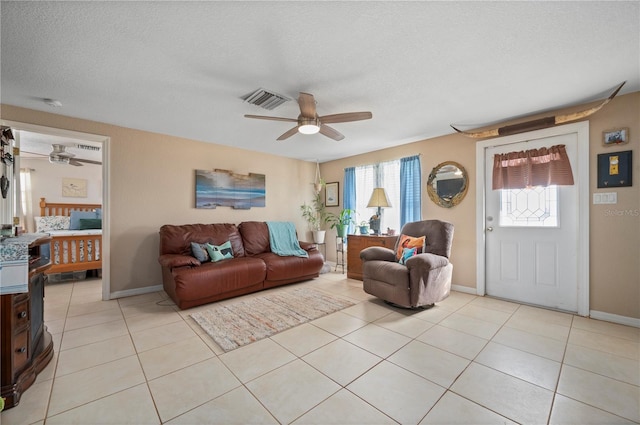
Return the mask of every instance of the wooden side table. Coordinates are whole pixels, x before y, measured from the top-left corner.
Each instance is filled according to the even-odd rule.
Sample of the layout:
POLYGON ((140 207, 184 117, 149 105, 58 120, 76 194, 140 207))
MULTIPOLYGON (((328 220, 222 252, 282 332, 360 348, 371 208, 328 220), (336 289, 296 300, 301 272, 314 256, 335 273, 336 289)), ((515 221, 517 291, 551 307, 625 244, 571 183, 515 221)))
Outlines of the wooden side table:
POLYGON ((362 270, 362 263, 360 257, 360 251, 365 248, 372 246, 380 246, 392 249, 395 247, 398 236, 392 236, 382 235, 378 236, 372 235, 348 235, 348 245, 349 247, 347 255, 347 277, 349 278, 361 280, 363 279, 362 270))

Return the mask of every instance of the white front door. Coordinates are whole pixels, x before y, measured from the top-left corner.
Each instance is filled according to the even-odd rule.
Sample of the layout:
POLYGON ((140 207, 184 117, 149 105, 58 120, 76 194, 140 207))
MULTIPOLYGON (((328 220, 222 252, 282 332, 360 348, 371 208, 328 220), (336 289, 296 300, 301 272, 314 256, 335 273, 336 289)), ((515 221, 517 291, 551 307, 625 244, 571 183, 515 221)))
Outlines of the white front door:
POLYGON ((579 312, 580 272, 581 232, 579 226, 581 216, 579 211, 580 177, 578 173, 578 132, 566 133, 486 147, 484 151, 484 191, 485 201, 484 224, 485 252, 485 287, 487 295, 573 312, 579 312), (575 185, 543 187, 518 190, 492 190, 492 175, 493 159, 495 154, 554 146, 564 143, 573 169, 575 185))

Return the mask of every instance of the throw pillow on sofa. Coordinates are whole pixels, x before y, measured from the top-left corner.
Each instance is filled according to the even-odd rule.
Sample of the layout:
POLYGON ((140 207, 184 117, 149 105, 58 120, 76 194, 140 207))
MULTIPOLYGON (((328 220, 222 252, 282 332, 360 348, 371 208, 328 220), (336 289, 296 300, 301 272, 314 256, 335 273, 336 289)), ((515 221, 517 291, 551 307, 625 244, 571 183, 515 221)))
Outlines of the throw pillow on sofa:
POLYGON ((193 256, 201 262, 205 262, 210 260, 210 258, 207 250, 206 243, 205 244, 201 244, 193 242, 191 242, 191 248, 193 256))
POLYGON ((425 236, 417 237, 413 237, 402 234, 400 237, 396 254, 396 260, 399 261, 403 258, 403 252, 404 248, 416 248, 416 254, 420 254, 425 252, 426 238, 425 236))
POLYGON ((223 244, 219 246, 214 245, 207 243, 206 246, 207 251, 212 262, 216 262, 224 259, 228 259, 233 258, 233 254, 230 241, 228 241, 223 244))
POLYGON ((406 261, 417 253, 417 249, 415 248, 405 248, 404 247, 402 256, 398 263, 402 264, 406 264, 406 261))

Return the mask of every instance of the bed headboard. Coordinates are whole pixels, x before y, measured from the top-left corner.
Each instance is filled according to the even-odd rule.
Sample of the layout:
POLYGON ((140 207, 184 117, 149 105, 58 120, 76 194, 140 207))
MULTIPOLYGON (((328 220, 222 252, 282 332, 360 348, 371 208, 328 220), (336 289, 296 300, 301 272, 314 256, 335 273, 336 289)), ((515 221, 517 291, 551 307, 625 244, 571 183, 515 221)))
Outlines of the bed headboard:
POLYGON ((101 204, 87 204, 65 203, 50 203, 46 202, 45 198, 40 198, 40 216, 70 216, 71 211, 93 211, 102 207, 101 204))

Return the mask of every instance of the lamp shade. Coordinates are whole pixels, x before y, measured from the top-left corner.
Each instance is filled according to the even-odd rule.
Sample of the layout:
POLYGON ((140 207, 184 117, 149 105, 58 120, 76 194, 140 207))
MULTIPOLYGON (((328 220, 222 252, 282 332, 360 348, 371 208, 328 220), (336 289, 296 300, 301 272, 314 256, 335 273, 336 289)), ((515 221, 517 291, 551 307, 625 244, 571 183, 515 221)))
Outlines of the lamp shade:
POLYGON ((374 188, 373 192, 367 205, 367 207, 391 207, 388 197, 384 188, 374 188))

